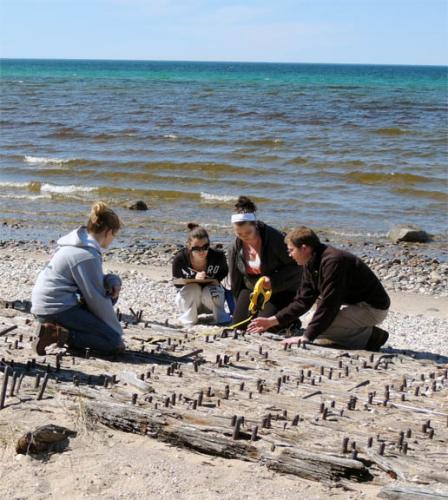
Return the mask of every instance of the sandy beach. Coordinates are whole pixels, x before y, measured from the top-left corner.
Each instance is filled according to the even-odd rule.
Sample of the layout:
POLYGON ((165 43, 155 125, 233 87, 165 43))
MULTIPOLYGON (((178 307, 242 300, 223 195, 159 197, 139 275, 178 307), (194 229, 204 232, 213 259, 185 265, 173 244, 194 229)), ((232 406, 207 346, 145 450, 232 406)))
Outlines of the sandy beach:
MULTIPOLYGON (((290 498, 299 494, 308 498, 375 498, 381 487, 353 482, 352 491, 333 489, 319 483, 277 473, 255 464, 209 456, 173 447, 148 438, 112 430, 99 425, 92 427, 83 422, 81 411, 65 406, 56 398, 39 405, 28 402, 9 406, 0 412, 0 461, 2 473, 0 497, 5 498, 133 498, 197 498, 202 499, 225 498, 290 498), (15 454, 14 445, 20 435, 36 426, 49 422, 53 422, 78 431, 78 436, 64 453, 52 455, 45 461, 15 454)), ((421 293, 389 290, 392 300, 391 311, 383 326, 391 333, 388 345, 396 349, 406 349, 413 357, 434 360, 440 365, 448 365, 448 298, 443 288, 446 281, 446 266, 431 264, 440 277, 432 288, 428 271, 429 281, 420 283, 421 293)), ((110 251, 106 256, 105 271, 120 273, 124 283, 119 305, 121 311, 143 309, 145 318, 176 325, 176 313, 174 309, 174 289, 171 284, 169 262, 172 252, 148 249, 134 253, 121 250, 110 251), (145 255, 153 261, 150 265, 145 263, 145 255)), ((6 300, 29 299, 34 280, 53 250, 48 247, 9 241, 0 250, 0 267, 2 279, 0 297, 6 300)), ((0 341, 0 357, 12 356, 7 344, 0 341)), ((421 273, 421 268, 415 268, 415 278, 421 273)), ((200 325, 194 328, 198 331, 208 326, 200 325)))
MULTIPOLYGON (((392 304, 390 312, 383 325, 390 333, 390 342, 395 348, 429 352, 448 357, 448 263, 443 259, 425 256, 425 245, 396 245, 386 241, 381 244, 374 243, 369 246, 351 248, 352 244, 333 244, 347 249, 362 257, 380 278, 391 297, 392 304)), ((174 243, 164 243, 140 244, 136 243, 127 248, 113 248, 104 254, 104 271, 121 275, 124 283, 118 306, 123 311, 143 309, 146 316, 161 321, 177 322, 174 303, 175 289, 171 283, 171 260, 179 245, 174 243)), ((4 279, 1 289, 0 297, 7 300, 29 299, 35 279, 56 248, 54 243, 47 245, 31 241, 5 241, 0 248, 2 275, 4 279)))
POLYGON ((38 9, 27 9, 22 1, 4 1, 1 8, 0 103, 0 500, 219 500, 400 499, 448 498, 448 289, 447 90, 448 68, 446 2, 327 1, 157 0, 67 2, 41 1, 38 9), (246 289, 260 272, 273 287, 265 319, 255 319, 251 312, 267 305, 246 289), (286 306, 300 280, 294 262, 306 265, 301 296, 286 306), (317 241, 358 256, 378 278, 351 256, 317 245, 317 241), (299 319, 294 317, 313 296, 316 304, 299 319), (39 323, 31 310, 64 325, 39 323), (226 290, 190 282, 206 277, 226 290), (45 268, 57 251, 57 241, 65 249, 45 268), (80 241, 92 251, 92 258, 80 249, 80 241), (232 316, 231 287, 237 302, 232 316), (70 306, 85 303, 89 311, 70 306), (347 333, 347 323, 360 329, 347 333))

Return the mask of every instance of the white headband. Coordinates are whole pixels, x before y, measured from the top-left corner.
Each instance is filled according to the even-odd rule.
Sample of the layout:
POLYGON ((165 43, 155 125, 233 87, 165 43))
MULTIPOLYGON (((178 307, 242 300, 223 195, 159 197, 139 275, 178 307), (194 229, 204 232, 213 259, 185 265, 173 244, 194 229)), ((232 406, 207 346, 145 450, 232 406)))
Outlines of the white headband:
POLYGON ((231 217, 231 221, 232 223, 245 222, 254 222, 256 221, 256 217, 254 213, 236 213, 238 214, 233 214, 231 217))

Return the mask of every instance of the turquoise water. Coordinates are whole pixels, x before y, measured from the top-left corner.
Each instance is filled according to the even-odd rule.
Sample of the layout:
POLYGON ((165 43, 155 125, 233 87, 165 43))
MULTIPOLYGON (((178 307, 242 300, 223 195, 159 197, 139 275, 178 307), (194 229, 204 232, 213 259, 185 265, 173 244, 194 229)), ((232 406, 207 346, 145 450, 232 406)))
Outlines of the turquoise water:
POLYGON ((0 218, 28 223, 46 235, 69 227, 83 219, 91 202, 101 198, 117 208, 125 219, 127 233, 184 238, 184 225, 190 221, 205 222, 215 233, 228 234, 233 202, 240 193, 252 196, 258 203, 261 218, 282 228, 303 224, 345 235, 384 234, 394 223, 413 222, 436 234, 446 235, 447 195, 447 67, 392 66, 105 61, 1 60, 0 218), (125 210, 127 200, 144 199, 151 209, 141 214, 125 210))

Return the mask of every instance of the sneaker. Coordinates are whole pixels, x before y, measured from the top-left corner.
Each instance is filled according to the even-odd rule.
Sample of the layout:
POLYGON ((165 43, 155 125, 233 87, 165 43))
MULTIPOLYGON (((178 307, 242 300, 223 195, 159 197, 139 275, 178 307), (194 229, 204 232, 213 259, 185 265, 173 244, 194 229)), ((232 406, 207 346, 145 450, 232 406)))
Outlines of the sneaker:
POLYGON ((33 344, 33 351, 39 355, 46 355, 45 348, 52 344, 56 343, 60 347, 67 343, 69 337, 69 333, 66 329, 59 325, 54 323, 40 323, 36 326, 35 337, 33 344))
POLYGON ((367 344, 365 349, 371 351, 378 351, 387 341, 389 337, 388 332, 378 327, 374 326, 372 329, 372 333, 370 338, 367 344))

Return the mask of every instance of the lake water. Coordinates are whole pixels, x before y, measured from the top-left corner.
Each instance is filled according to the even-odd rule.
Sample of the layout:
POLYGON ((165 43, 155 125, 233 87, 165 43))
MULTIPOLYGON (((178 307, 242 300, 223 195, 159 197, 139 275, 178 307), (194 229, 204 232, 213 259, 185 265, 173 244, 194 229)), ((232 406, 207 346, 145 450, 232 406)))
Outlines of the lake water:
POLYGON ((213 234, 228 235, 233 202, 241 193, 255 198, 261 219, 283 229, 302 224, 347 236, 383 235, 395 223, 412 222, 437 235, 447 234, 447 94, 448 67, 173 62, 1 60, 0 220, 20 221, 34 228, 34 235, 52 236, 83 222, 92 202, 101 199, 111 204, 125 220, 126 234, 184 240, 187 221, 203 222, 213 234), (144 199, 151 209, 146 212, 132 212, 124 208, 128 200, 144 199))

